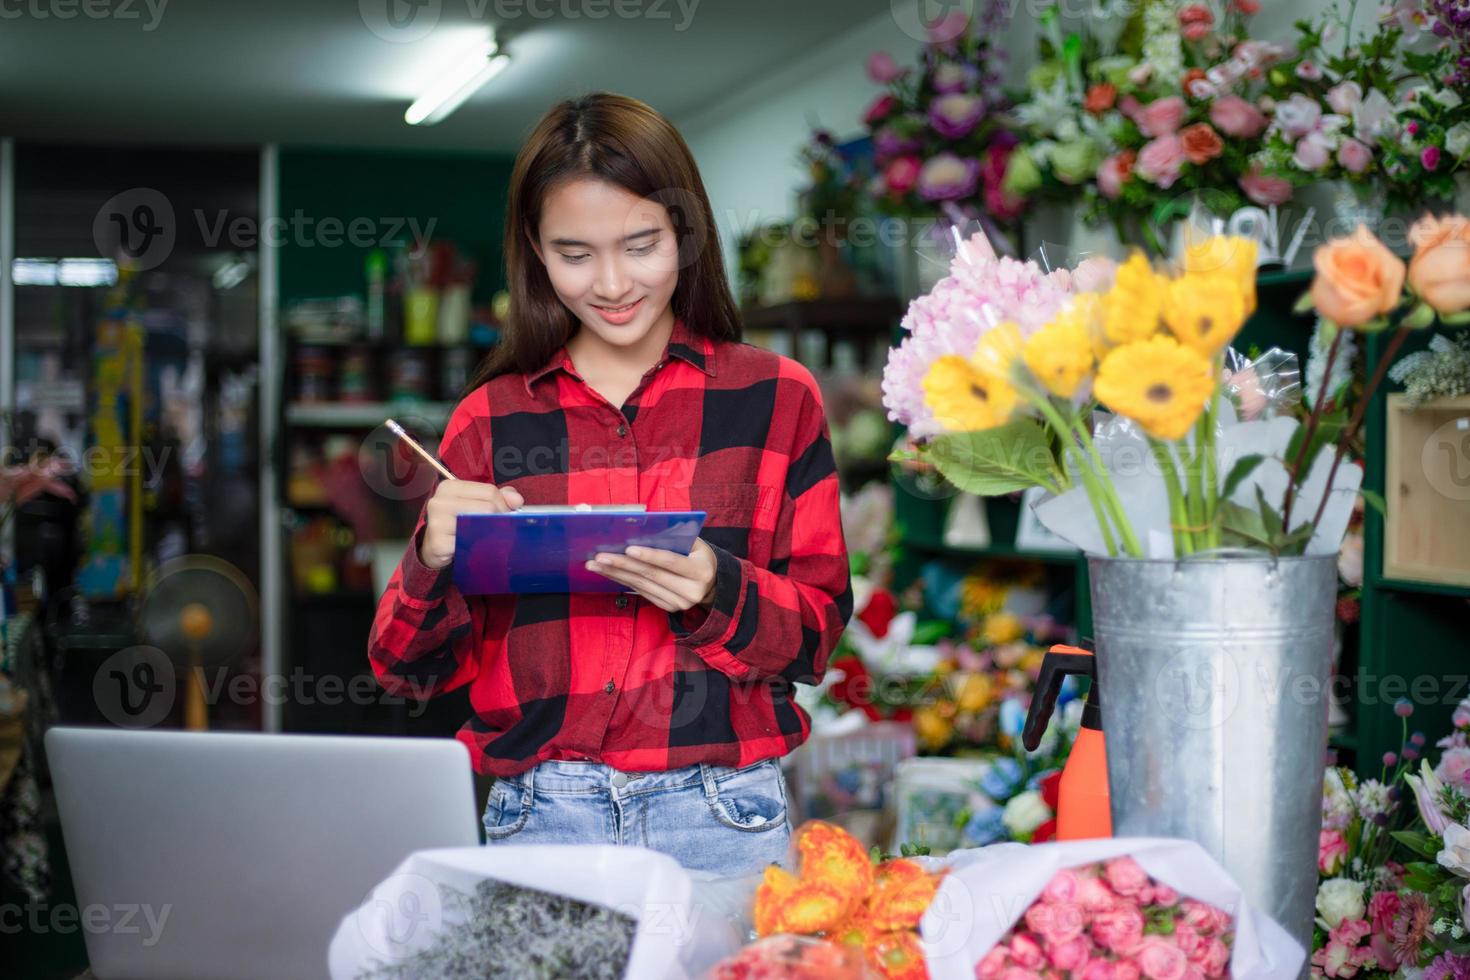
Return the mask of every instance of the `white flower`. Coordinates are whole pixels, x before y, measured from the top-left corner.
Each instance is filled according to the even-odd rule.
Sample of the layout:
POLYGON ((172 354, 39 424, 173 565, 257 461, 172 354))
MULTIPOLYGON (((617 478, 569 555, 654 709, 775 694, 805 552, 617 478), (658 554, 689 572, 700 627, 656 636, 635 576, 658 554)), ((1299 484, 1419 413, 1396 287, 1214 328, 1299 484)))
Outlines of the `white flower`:
POLYGON ((1026 791, 1014 797, 1005 804, 1001 820, 1014 837, 1023 837, 1031 834, 1054 815, 1044 801, 1039 791, 1026 791))
POLYGON ((1370 142, 1385 138, 1393 138, 1398 135, 1399 129, 1394 104, 1378 89, 1371 89, 1351 111, 1355 134, 1361 141, 1370 142))
POLYGON ((1349 788, 1344 784, 1342 771, 1336 767, 1326 769, 1324 784, 1323 809, 1323 825, 1324 829, 1345 830, 1351 822, 1357 811, 1349 788))
POLYGON ((1432 93, 1431 97, 1445 109, 1452 109, 1456 108, 1462 104, 1462 99, 1457 93, 1447 88, 1438 90, 1432 93))
POLYGON ((1461 122, 1447 130, 1445 136, 1445 150, 1457 159, 1463 157, 1470 151, 1470 123, 1461 122))
POLYGON ((1358 811, 1365 820, 1372 820, 1376 815, 1390 813, 1393 808, 1389 795, 1388 787, 1376 779, 1370 779, 1361 783, 1354 795, 1358 811))
POLYGON ((1322 883, 1318 890, 1315 903, 1321 925, 1328 930, 1336 928, 1342 921, 1362 919, 1366 911, 1363 894, 1363 883, 1346 878, 1333 878, 1322 883))
POLYGON ((1302 93, 1294 93, 1289 99, 1276 103, 1274 125, 1292 139, 1296 139, 1311 133, 1319 127, 1322 114, 1321 105, 1314 99, 1302 93))
POLYGON ((1327 92, 1325 98, 1328 103, 1336 113, 1347 114, 1362 100, 1362 88, 1357 82, 1349 80, 1339 83, 1327 92))
POLYGON ((1451 823, 1445 828, 1443 836, 1444 848, 1437 854, 1437 862, 1443 867, 1462 877, 1470 878, 1470 829, 1458 824, 1451 823))

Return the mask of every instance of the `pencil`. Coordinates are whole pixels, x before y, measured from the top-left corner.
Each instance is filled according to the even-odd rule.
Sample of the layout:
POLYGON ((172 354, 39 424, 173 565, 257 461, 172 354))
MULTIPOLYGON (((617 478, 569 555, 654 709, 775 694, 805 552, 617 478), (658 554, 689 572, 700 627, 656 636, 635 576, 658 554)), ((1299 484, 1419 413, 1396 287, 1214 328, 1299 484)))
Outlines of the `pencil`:
POLYGON ((426 450, 393 419, 388 419, 385 423, 386 427, 395 435, 406 442, 410 447, 447 479, 457 479, 445 466, 426 450))

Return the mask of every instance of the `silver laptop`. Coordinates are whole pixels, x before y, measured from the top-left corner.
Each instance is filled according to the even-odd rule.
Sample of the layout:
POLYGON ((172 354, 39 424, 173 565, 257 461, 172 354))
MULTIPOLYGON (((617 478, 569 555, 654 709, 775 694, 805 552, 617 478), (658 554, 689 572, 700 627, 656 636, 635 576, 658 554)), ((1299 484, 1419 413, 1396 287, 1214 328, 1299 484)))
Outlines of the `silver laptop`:
POLYGON ((98 980, 248 980, 327 977, 327 946, 340 923, 412 850, 480 844, 468 750, 454 739, 206 733, 56 727, 45 738, 88 957, 98 980))

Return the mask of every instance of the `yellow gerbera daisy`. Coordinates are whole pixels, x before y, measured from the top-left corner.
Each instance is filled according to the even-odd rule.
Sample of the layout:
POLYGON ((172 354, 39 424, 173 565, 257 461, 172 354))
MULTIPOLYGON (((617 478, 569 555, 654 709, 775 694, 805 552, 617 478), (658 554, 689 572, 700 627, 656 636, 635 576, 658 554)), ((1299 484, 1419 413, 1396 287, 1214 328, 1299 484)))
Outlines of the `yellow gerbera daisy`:
POLYGON ((1254 239, 1231 235, 1217 235, 1186 243, 1184 250, 1184 270, 1186 274, 1222 275, 1236 283, 1241 291, 1246 317, 1254 312, 1256 304, 1256 280, 1258 244, 1254 239))
POLYGON ((1181 345, 1173 337, 1161 336, 1115 348, 1102 362, 1093 388, 1097 398, 1110 409, 1136 422, 1152 437, 1168 440, 1182 439, 1200 415, 1215 385, 1209 360, 1193 348, 1181 345))
POLYGON ((1186 274, 1170 283, 1164 310, 1165 322, 1179 341, 1210 358, 1229 343, 1243 323, 1246 315, 1244 298, 1237 282, 1220 275, 1186 274))
POLYGON ((1023 358, 1026 365, 1051 394, 1070 399, 1092 370, 1094 363, 1092 339, 1082 317, 1070 306, 1026 341, 1023 350, 1023 358))
POLYGON ((1155 334, 1162 311, 1168 280, 1156 272, 1142 254, 1136 252, 1118 267, 1112 288, 1107 294, 1103 316, 1103 334, 1109 344, 1118 345, 1145 339, 1155 334))
POLYGON ((997 427, 1008 421, 1016 403, 1016 393, 1008 383, 994 379, 966 359, 957 355, 945 355, 936 359, 923 378, 925 401, 939 424, 949 431, 971 431, 997 427))

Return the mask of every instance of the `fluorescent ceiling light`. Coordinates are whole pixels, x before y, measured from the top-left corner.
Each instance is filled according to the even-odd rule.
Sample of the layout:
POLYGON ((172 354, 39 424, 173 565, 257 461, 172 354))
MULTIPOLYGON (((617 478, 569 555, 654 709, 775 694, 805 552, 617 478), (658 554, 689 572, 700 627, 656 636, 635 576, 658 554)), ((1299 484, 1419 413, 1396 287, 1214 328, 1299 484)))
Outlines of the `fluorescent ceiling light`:
POLYGON ((489 40, 476 46, 470 57, 458 63, 429 90, 413 103, 405 113, 405 121, 411 125, 430 125, 438 122, 455 110, 477 90, 504 69, 509 61, 509 55, 500 51, 494 40, 489 40))
POLYGON ((97 258, 63 258, 58 260, 34 258, 16 258, 11 265, 15 286, 53 286, 84 287, 111 286, 117 282, 117 266, 112 260, 97 258))

